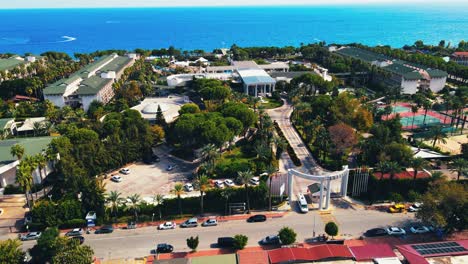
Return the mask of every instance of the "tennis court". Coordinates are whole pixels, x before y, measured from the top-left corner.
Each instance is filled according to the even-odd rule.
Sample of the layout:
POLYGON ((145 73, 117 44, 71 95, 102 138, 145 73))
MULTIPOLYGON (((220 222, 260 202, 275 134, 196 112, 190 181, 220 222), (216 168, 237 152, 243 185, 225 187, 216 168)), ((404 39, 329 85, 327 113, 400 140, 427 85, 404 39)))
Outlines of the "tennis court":
MULTIPOLYGON (((429 115, 427 115, 425 120, 425 124, 427 125, 440 124, 442 123, 440 119, 429 115)), ((414 126, 416 127, 420 127, 424 125, 424 115, 416 115, 414 118, 414 126)), ((403 117, 400 121, 403 127, 411 127, 413 123, 413 117, 403 117)))
POLYGON ((400 113, 409 112, 412 110, 409 108, 404 106, 398 105, 392 107, 393 109, 393 113, 400 113))

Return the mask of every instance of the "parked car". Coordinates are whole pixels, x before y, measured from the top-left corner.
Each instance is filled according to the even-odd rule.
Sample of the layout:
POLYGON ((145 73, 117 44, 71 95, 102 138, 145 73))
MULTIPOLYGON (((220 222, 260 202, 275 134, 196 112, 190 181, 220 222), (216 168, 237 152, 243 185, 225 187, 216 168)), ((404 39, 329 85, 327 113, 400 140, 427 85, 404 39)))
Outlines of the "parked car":
POLYGON ((248 218, 247 221, 248 222, 263 222, 267 220, 266 216, 261 214, 259 215, 254 215, 248 218))
POLYGON ((118 175, 113 175, 111 178, 112 181, 117 182, 121 182, 122 181, 122 177, 118 175))
POLYGON ((259 241, 259 244, 264 245, 279 245, 281 244, 279 236, 275 235, 271 235, 269 236, 268 236, 259 241))
POLYGON ((128 222, 127 225, 127 229, 136 229, 137 228, 137 224, 135 222, 131 221, 132 222, 128 222))
POLYGON ((95 231, 95 234, 99 234, 112 233, 114 229, 113 228, 111 225, 106 225, 108 226, 104 226, 95 231))
POLYGON ((417 203, 415 203, 408 208, 408 211, 411 212, 416 212, 420 210, 423 204, 421 203, 415 202, 417 203))
POLYGON ((174 249, 172 245, 164 243, 163 243, 156 245, 156 253, 171 253, 173 250, 174 249))
POLYGON ((180 225, 180 226, 184 228, 193 227, 197 227, 198 225, 198 219, 196 218, 191 218, 187 220, 180 225))
POLYGON ((36 240, 41 237, 41 232, 32 232, 22 235, 19 236, 19 237, 21 241, 36 240))
POLYGON ((175 167, 175 165, 168 165, 166 168, 167 171, 172 171, 175 167))
POLYGON ((260 182, 259 177, 254 177, 248 182, 252 185, 259 185, 260 182))
POLYGON ((225 185, 229 187, 231 187, 235 186, 234 182, 232 180, 228 179, 227 178, 224 182, 225 185))
POLYGON ((411 228, 410 226, 410 231, 414 234, 422 234, 430 232, 430 231, 429 227, 423 226, 412 226, 411 228))
POLYGON ((158 227, 159 231, 160 230, 175 229, 176 227, 176 226, 175 222, 167 222, 160 224, 158 227))
POLYGON ((69 237, 74 236, 81 236, 83 234, 83 230, 80 228, 76 228, 66 233, 65 236, 69 237))
POLYGON ((407 232, 403 229, 398 227, 390 227, 386 229, 389 236, 390 235, 399 236, 407 234, 405 233, 407 232))
POLYGON ((367 230, 364 234, 367 237, 372 237, 383 236, 388 235, 388 232, 383 228, 375 228, 367 230))
POLYGON ((78 240, 80 245, 84 243, 85 239, 83 236, 76 236, 69 238, 71 239, 78 240))
POLYGON ((388 210, 388 212, 393 213, 401 213, 405 211, 406 209, 405 205, 403 204, 397 204, 390 206, 388 210))
POLYGON ((202 226, 206 227, 211 226, 217 226, 218 223, 216 219, 215 218, 212 218, 208 219, 202 223, 202 226))
POLYGON ((217 243, 218 247, 233 247, 235 244, 235 239, 232 237, 220 237, 219 239, 218 237, 217 243))
POLYGON ((129 168, 124 168, 120 170, 120 173, 127 175, 130 173, 130 172, 129 168))
POLYGON ((216 180, 214 184, 215 184, 215 187, 219 188, 223 188, 224 186, 224 185, 223 181, 219 180, 216 180))
POLYGON ((190 183, 186 183, 184 186, 185 191, 188 192, 192 192, 194 189, 193 185, 190 183))

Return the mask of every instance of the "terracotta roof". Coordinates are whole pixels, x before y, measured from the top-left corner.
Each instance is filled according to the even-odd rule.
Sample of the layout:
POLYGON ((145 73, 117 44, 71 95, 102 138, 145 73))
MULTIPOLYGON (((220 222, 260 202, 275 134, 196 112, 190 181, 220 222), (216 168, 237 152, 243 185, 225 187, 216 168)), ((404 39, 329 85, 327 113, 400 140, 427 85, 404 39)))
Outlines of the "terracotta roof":
POLYGON ((396 257, 396 255, 393 251, 390 245, 386 244, 368 244, 368 245, 352 247, 349 248, 352 253, 357 261, 370 260, 377 258, 396 257))
POLYGON ((353 258, 353 255, 350 251, 347 246, 341 245, 320 245, 315 247, 307 248, 283 248, 274 250, 270 250, 268 253, 271 263, 279 263, 291 261, 315 261, 324 259, 337 258, 353 258))
MULTIPOLYGON (((396 174, 395 175, 394 179, 411 179, 414 177, 413 172, 414 171, 404 171, 396 174)), ((429 178, 430 176, 429 174, 424 171, 418 171, 417 178, 429 178)), ((373 174, 375 178, 380 179, 381 175, 381 172, 377 172, 373 174)), ((385 173, 383 177, 384 179, 388 179, 390 178, 390 174, 389 173, 385 173)))
POLYGON ((455 52, 454 51, 453 56, 468 56, 468 52, 455 52))
POLYGON ((429 262, 423 257, 418 254, 413 253, 406 249, 402 247, 397 247, 399 251, 405 258, 409 263, 410 264, 428 264, 429 262))
POLYGON ((258 251, 250 252, 240 251, 237 253, 238 259, 238 263, 241 264, 261 264, 268 263, 268 255, 267 251, 258 251))

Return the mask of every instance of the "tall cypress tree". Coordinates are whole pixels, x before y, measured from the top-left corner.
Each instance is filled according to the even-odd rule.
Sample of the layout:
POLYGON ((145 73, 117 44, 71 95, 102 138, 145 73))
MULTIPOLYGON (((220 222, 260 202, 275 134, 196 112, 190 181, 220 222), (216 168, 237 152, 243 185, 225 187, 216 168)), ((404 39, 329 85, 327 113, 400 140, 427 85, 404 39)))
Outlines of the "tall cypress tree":
POLYGON ((165 118, 161 109, 160 105, 158 105, 158 107, 156 115, 156 119, 155 123, 160 126, 165 127, 167 124, 165 118))

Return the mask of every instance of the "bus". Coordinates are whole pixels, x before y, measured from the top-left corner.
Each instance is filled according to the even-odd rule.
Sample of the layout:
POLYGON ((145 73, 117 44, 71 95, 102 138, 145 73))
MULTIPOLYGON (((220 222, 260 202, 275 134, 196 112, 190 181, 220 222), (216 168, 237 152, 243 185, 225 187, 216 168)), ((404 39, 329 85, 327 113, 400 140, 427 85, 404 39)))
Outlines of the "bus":
POLYGON ((306 200, 303 194, 301 193, 299 194, 298 195, 298 200, 297 202, 299 206, 299 208, 302 213, 307 213, 309 209, 308 210, 308 205, 306 200))

